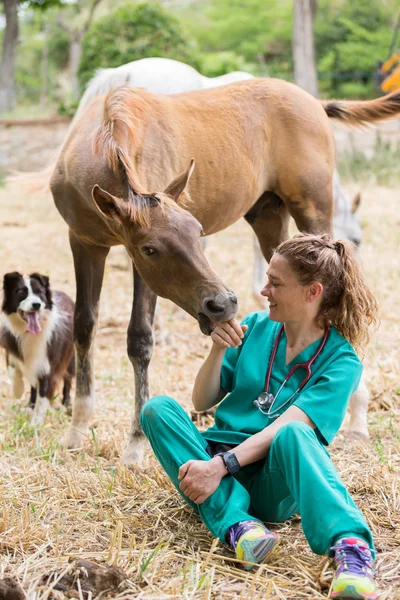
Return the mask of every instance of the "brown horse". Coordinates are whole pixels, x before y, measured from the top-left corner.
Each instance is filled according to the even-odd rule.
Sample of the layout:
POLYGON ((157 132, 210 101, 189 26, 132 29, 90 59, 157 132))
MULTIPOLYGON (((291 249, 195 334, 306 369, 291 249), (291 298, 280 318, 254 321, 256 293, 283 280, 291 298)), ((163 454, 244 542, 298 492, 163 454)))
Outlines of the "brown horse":
POLYGON ((111 246, 123 243, 132 259, 134 274, 134 299, 128 333, 128 354, 134 367, 136 384, 136 403, 129 444, 122 461, 139 462, 143 453, 143 437, 139 424, 139 413, 149 394, 147 371, 152 352, 152 324, 157 295, 168 298, 198 319, 202 331, 209 334, 214 321, 226 321, 236 314, 237 300, 211 270, 201 250, 200 235, 217 232, 244 216, 256 233, 264 256, 269 260, 273 248, 287 236, 289 216, 293 216, 299 230, 311 232, 330 232, 332 223, 332 180, 335 158, 334 143, 328 116, 353 124, 381 120, 400 112, 400 93, 368 102, 321 102, 292 84, 273 79, 259 80, 255 79, 218 88, 168 96, 161 96, 125 86, 112 91, 105 97, 95 98, 75 124, 62 150, 51 180, 51 189, 57 208, 70 227, 70 242, 74 259, 77 289, 74 333, 77 359, 77 387, 71 427, 66 442, 69 447, 79 447, 95 410, 92 370, 93 346, 105 261, 111 246), (188 167, 191 158, 195 158, 196 168, 193 174, 193 163, 188 167))

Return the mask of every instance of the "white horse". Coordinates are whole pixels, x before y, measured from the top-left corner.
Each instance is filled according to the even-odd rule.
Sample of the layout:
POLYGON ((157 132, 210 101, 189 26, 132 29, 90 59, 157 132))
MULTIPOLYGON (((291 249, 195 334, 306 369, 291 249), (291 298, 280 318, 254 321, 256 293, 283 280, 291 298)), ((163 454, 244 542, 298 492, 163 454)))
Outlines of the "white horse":
MULTIPOLYGON (((254 78, 248 72, 233 72, 222 76, 211 78, 206 77, 190 66, 175 60, 154 57, 133 61, 115 68, 99 69, 87 85, 69 129, 71 131, 82 112, 92 99, 107 92, 116 87, 128 83, 135 87, 144 88, 154 93, 171 94, 221 86, 237 81, 254 78)), ((335 172, 333 183, 334 211, 334 236, 353 240, 358 246, 361 241, 361 227, 355 211, 359 203, 359 199, 353 205, 341 186, 337 172, 335 172)), ((350 400, 350 419, 349 432, 368 439, 367 419, 368 390, 363 379, 358 389, 350 400)), ((253 278, 253 294, 260 305, 261 297, 259 293, 265 282, 266 262, 262 255, 255 236, 254 237, 255 256, 253 278)), ((57 152, 52 164, 39 173, 23 173, 17 178, 20 182, 29 181, 29 188, 43 191, 47 188, 49 180, 58 156, 57 152)))

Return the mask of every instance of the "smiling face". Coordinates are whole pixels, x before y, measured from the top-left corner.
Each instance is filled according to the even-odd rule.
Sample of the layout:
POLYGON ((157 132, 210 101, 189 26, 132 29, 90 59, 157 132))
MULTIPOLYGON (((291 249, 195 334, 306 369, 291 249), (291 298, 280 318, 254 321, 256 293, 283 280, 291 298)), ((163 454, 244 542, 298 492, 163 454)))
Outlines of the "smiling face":
POLYGON ((276 253, 272 256, 267 273, 267 282, 261 292, 269 301, 270 312, 269 316, 271 320, 284 323, 289 323, 300 322, 317 316, 322 296, 322 287, 320 283, 314 282, 309 285, 301 285, 298 281, 294 273, 286 259, 276 253))

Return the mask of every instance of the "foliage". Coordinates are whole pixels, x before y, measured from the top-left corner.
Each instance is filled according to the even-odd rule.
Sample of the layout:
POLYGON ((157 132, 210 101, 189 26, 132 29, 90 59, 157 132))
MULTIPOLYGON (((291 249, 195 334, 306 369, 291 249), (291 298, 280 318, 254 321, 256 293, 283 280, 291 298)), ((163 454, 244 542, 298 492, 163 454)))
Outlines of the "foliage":
POLYGON ((68 65, 69 56, 70 38, 67 32, 60 27, 56 25, 50 29, 48 39, 48 49, 52 64, 58 69, 65 69, 68 65))
POLYGON ((247 63, 243 57, 231 51, 225 51, 223 52, 199 53, 200 72, 209 77, 216 77, 232 71, 244 71, 254 73, 256 73, 258 66, 254 63, 247 63))
POLYGON ((320 89, 322 94, 335 97, 366 98, 379 95, 379 91, 375 82, 375 74, 377 67, 377 62, 386 58, 393 32, 393 20, 396 16, 396 12, 390 2, 383 3, 379 0, 358 0, 354 3, 350 0, 320 0, 315 25, 315 42, 320 89))
MULTIPOLYGON (((292 23, 291 22, 292 0, 247 0, 245 5, 242 0, 212 0, 206 5, 201 20, 189 12, 181 16, 190 34, 195 37, 202 53, 230 53, 230 56, 236 55, 235 62, 253 65, 251 70, 254 74, 278 76, 290 78, 292 71, 291 38, 292 23)), ((205 75, 213 75, 215 71, 204 72, 205 75)), ((228 63, 226 72, 231 69, 228 63)))
MULTIPOLYGON (((117 8, 110 13, 110 5, 102 3, 102 17, 93 23, 84 40, 83 52, 79 73, 82 88, 99 67, 114 67, 146 56, 164 56, 187 62, 208 76, 217 76, 233 70, 245 70, 257 75, 280 77, 293 80, 292 45, 292 20, 293 0, 205 0, 201 2, 169 3, 165 9, 151 0, 147 3, 137 4, 118 0, 112 5, 117 8)), ((318 0, 317 15, 314 28, 316 53, 320 92, 322 96, 365 99, 380 95, 375 79, 377 61, 386 59, 393 33, 394 23, 398 13, 398 0, 318 0)), ((73 27, 82 16, 79 10, 78 0, 32 0, 23 3, 20 12, 21 40, 18 49, 16 77, 20 100, 38 101, 42 84, 41 64, 47 38, 48 57, 47 80, 50 81, 51 101, 67 95, 65 72, 68 68, 69 36, 56 23, 60 6, 64 6, 62 13, 65 24, 73 27)), ((64 113, 72 114, 74 106, 64 105, 59 108, 64 113)))
POLYGON ((82 87, 88 82, 98 68, 103 67, 115 67, 131 61, 147 57, 158 56, 172 58, 193 64, 194 56, 193 49, 182 33, 177 19, 169 14, 158 5, 142 3, 138 5, 125 4, 114 12, 103 17, 93 24, 84 39, 82 55, 78 75, 82 87))

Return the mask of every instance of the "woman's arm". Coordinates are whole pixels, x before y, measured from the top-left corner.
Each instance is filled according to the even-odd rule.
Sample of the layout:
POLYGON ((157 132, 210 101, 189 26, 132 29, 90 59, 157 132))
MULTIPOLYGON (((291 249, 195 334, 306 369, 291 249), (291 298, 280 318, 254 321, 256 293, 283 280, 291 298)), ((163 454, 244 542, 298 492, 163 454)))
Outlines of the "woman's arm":
POLYGON ((290 406, 286 411, 271 424, 258 433, 253 435, 236 447, 233 451, 242 467, 255 462, 267 456, 269 449, 276 434, 280 428, 289 423, 295 421, 300 421, 308 425, 313 429, 317 428, 313 422, 312 422, 305 412, 296 406, 290 406))
POLYGON ((220 385, 220 376, 222 363, 226 349, 213 344, 209 354, 199 371, 196 377, 192 394, 192 400, 195 410, 200 411, 205 411, 221 401, 226 394, 220 385))
POLYGON ((192 400, 194 408, 198 411, 205 411, 221 401, 227 393, 222 389, 220 384, 221 368, 226 349, 230 347, 238 347, 241 343, 244 333, 247 329, 246 325, 241 326, 235 319, 225 323, 218 323, 214 329, 211 335, 213 342, 210 352, 207 358, 200 369, 196 378, 192 394, 192 400))

